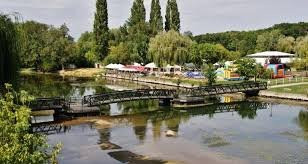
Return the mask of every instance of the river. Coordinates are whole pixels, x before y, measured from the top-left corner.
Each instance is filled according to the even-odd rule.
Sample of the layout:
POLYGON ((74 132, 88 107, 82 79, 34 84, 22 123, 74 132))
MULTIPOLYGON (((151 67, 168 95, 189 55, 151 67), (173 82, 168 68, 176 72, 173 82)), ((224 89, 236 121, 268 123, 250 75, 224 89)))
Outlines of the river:
MULTIPOLYGON (((62 129, 47 134, 49 144, 63 143, 63 147, 58 161, 64 164, 105 163, 103 164, 136 163, 144 164, 173 163, 201 164, 206 163, 254 163, 258 164, 277 163, 289 163, 308 164, 308 106, 302 104, 272 101, 248 100, 225 96, 216 97, 221 103, 207 107, 184 110, 178 110, 167 107, 159 107, 158 102, 153 100, 149 101, 141 101, 112 104, 108 107, 102 109, 102 115, 93 117, 80 118, 62 122, 62 129), (175 136, 171 137, 165 136, 168 130, 175 132, 175 136), (226 101, 231 102, 232 103, 222 103, 226 101)), ((114 90, 120 90, 141 88, 154 86, 142 85, 128 82, 97 79, 63 78, 55 75, 28 75, 22 77, 20 88, 38 97, 52 97, 56 96, 71 97, 79 97, 95 93, 110 92, 114 90)))

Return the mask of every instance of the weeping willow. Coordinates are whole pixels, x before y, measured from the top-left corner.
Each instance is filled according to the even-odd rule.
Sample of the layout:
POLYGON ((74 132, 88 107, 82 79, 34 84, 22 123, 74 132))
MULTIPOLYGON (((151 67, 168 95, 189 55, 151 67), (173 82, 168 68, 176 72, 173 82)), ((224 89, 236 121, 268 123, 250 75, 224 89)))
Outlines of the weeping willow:
POLYGON ((6 15, 0 14, 0 88, 5 83, 13 83, 16 78, 18 74, 19 66, 19 53, 20 51, 18 41, 18 35, 16 26, 13 22, 10 17, 6 15))

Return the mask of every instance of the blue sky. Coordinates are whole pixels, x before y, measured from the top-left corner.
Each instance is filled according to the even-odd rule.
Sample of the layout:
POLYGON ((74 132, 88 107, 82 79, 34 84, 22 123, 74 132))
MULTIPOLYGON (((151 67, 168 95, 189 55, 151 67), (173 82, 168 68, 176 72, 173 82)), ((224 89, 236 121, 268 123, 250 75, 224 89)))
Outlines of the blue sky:
MULTIPOLYGON (((308 22, 308 0, 178 0, 181 16, 182 26, 181 30, 185 31, 189 30, 196 34, 228 31, 231 30, 252 30, 271 26, 274 24, 285 22, 308 22)), ((93 18, 95 10, 95 0, 0 0, 0 11, 5 13, 18 12, 22 14, 24 20, 35 20, 41 22, 58 26, 65 23, 69 26, 71 35, 78 38, 83 31, 92 31, 93 18)), ((118 27, 124 23, 129 16, 133 0, 108 0, 109 18, 109 22, 110 28, 118 27)), ((151 0, 145 0, 145 5, 147 9, 148 16, 151 0)), ((164 15, 166 0, 161 0, 162 12, 164 15)))

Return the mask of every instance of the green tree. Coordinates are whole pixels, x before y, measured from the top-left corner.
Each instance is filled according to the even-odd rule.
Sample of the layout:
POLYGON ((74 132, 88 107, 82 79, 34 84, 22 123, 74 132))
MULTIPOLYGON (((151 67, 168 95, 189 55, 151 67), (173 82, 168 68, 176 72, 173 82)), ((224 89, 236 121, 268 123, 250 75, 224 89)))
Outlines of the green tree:
POLYGON ((44 135, 29 133, 31 129, 29 121, 30 119, 30 109, 26 106, 32 98, 26 92, 22 91, 19 93, 17 93, 12 90, 10 85, 6 85, 6 94, 2 97, 0 97, 0 126, 1 130, 0 137, 0 163, 5 164, 22 164, 29 163, 34 164, 51 163, 55 164, 56 162, 57 164, 56 157, 60 150, 61 145, 57 145, 54 149, 50 149, 50 147, 47 143, 47 139, 44 135))
POLYGON ((105 58, 104 63, 106 64, 115 63, 130 64, 135 61, 134 56, 131 56, 133 55, 129 53, 129 47, 125 42, 124 44, 123 42, 116 46, 112 46, 110 50, 110 54, 105 58))
POLYGON ((12 21, 9 17, 10 16, 2 15, 0 13, 0 88, 6 82, 10 82, 14 81, 14 80, 18 74, 19 66, 19 59, 20 49, 19 38, 16 27, 12 21))
POLYGON ((203 73, 206 78, 208 81, 208 85, 211 86, 216 83, 216 81, 217 75, 216 70, 213 65, 214 64, 207 64, 205 65, 204 66, 203 71, 204 71, 203 73))
POLYGON ((48 30, 50 28, 48 25, 33 21, 27 21, 27 22, 19 24, 19 30, 21 34, 21 56, 20 54, 21 66, 24 68, 34 68, 38 69, 40 62, 40 56, 44 47, 45 47, 44 42, 45 42, 43 36, 48 30))
POLYGON ((177 1, 175 0, 168 0, 167 3, 165 19, 166 19, 165 24, 165 30, 167 31, 171 30, 180 31, 180 13, 178 9, 177 1))
POLYGON ((256 43, 256 52, 269 51, 273 51, 277 50, 277 48, 278 40, 283 36, 279 30, 274 30, 270 32, 266 32, 258 36, 256 43))
POLYGON ((241 58, 243 59, 239 59, 234 63, 237 64, 237 71, 236 71, 242 78, 243 76, 245 80, 249 80, 252 77, 256 77, 257 75, 257 65, 254 59, 248 58, 241 58))
POLYGON ((128 23, 129 26, 133 26, 138 24, 141 23, 145 23, 146 17, 146 11, 144 5, 144 1, 142 0, 134 0, 133 5, 131 9, 131 15, 127 23, 128 23))
POLYGON ((295 51, 299 59, 299 60, 294 61, 295 66, 299 69, 306 70, 308 69, 308 35, 305 37, 301 37, 297 38, 295 49, 295 51))
POLYGON ((150 18, 149 22, 150 22, 151 29, 154 35, 156 35, 158 32, 163 31, 163 19, 161 14, 161 10, 160 1, 158 0, 152 0, 151 7, 150 18))
POLYGON ((150 61, 154 61, 158 66, 165 66, 168 64, 174 65, 175 64, 182 65, 187 62, 189 61, 189 59, 190 51, 189 51, 192 44, 193 43, 189 37, 186 37, 173 30, 168 31, 170 32, 163 32, 159 34, 154 38, 150 38, 149 49, 148 58, 150 61))
POLYGON ((39 65, 39 69, 42 71, 46 72, 58 70, 62 68, 63 69, 72 59, 75 54, 75 47, 74 42, 71 36, 69 36, 68 31, 69 31, 65 24, 58 28, 52 27, 47 31, 49 32, 44 33, 43 38, 45 42, 40 56, 39 57, 41 61, 39 65))
POLYGON ((149 35, 151 30, 149 24, 147 23, 140 23, 136 25, 128 28, 128 34, 127 39, 126 41, 130 48, 129 50, 131 55, 135 57, 133 58, 137 60, 133 62, 146 63, 148 62, 147 58, 148 50, 149 39, 150 41, 149 35))
POLYGON ((105 58, 108 54, 109 50, 109 32, 108 21, 108 17, 107 0, 97 0, 96 5, 96 10, 94 22, 94 29, 93 34, 94 32, 94 38, 96 46, 96 52, 98 55, 98 59, 101 60, 105 58))
POLYGON ((295 43, 295 39, 292 37, 282 37, 280 38, 279 39, 277 45, 277 50, 283 52, 289 53, 293 53, 294 51, 295 43))
POLYGON ((205 43, 203 44, 196 44, 192 46, 191 51, 191 62, 193 62, 198 66, 200 67, 204 61, 205 62, 208 64, 214 64, 221 61, 230 60, 234 59, 237 56, 239 56, 239 54, 235 52, 231 52, 229 51, 221 45, 219 44, 211 44, 205 43))
POLYGON ((77 53, 73 63, 74 63, 79 67, 89 67, 93 66, 96 61, 98 61, 98 59, 95 51, 96 47, 94 39, 94 36, 92 32, 83 32, 77 42, 77 53))

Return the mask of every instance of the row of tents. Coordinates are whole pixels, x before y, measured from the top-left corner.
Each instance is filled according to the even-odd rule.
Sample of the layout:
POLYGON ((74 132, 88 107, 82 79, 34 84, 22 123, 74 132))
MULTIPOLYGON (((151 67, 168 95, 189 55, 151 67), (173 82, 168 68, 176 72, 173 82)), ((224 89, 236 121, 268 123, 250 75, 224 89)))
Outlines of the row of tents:
POLYGON ((133 65, 125 65, 127 66, 120 64, 110 64, 106 66, 105 65, 105 69, 114 71, 127 72, 145 73, 145 72, 149 73, 162 72, 173 73, 177 72, 181 72, 181 66, 175 65, 174 66, 168 65, 166 67, 160 68, 154 63, 150 63, 144 66, 138 63, 134 63, 133 65))

